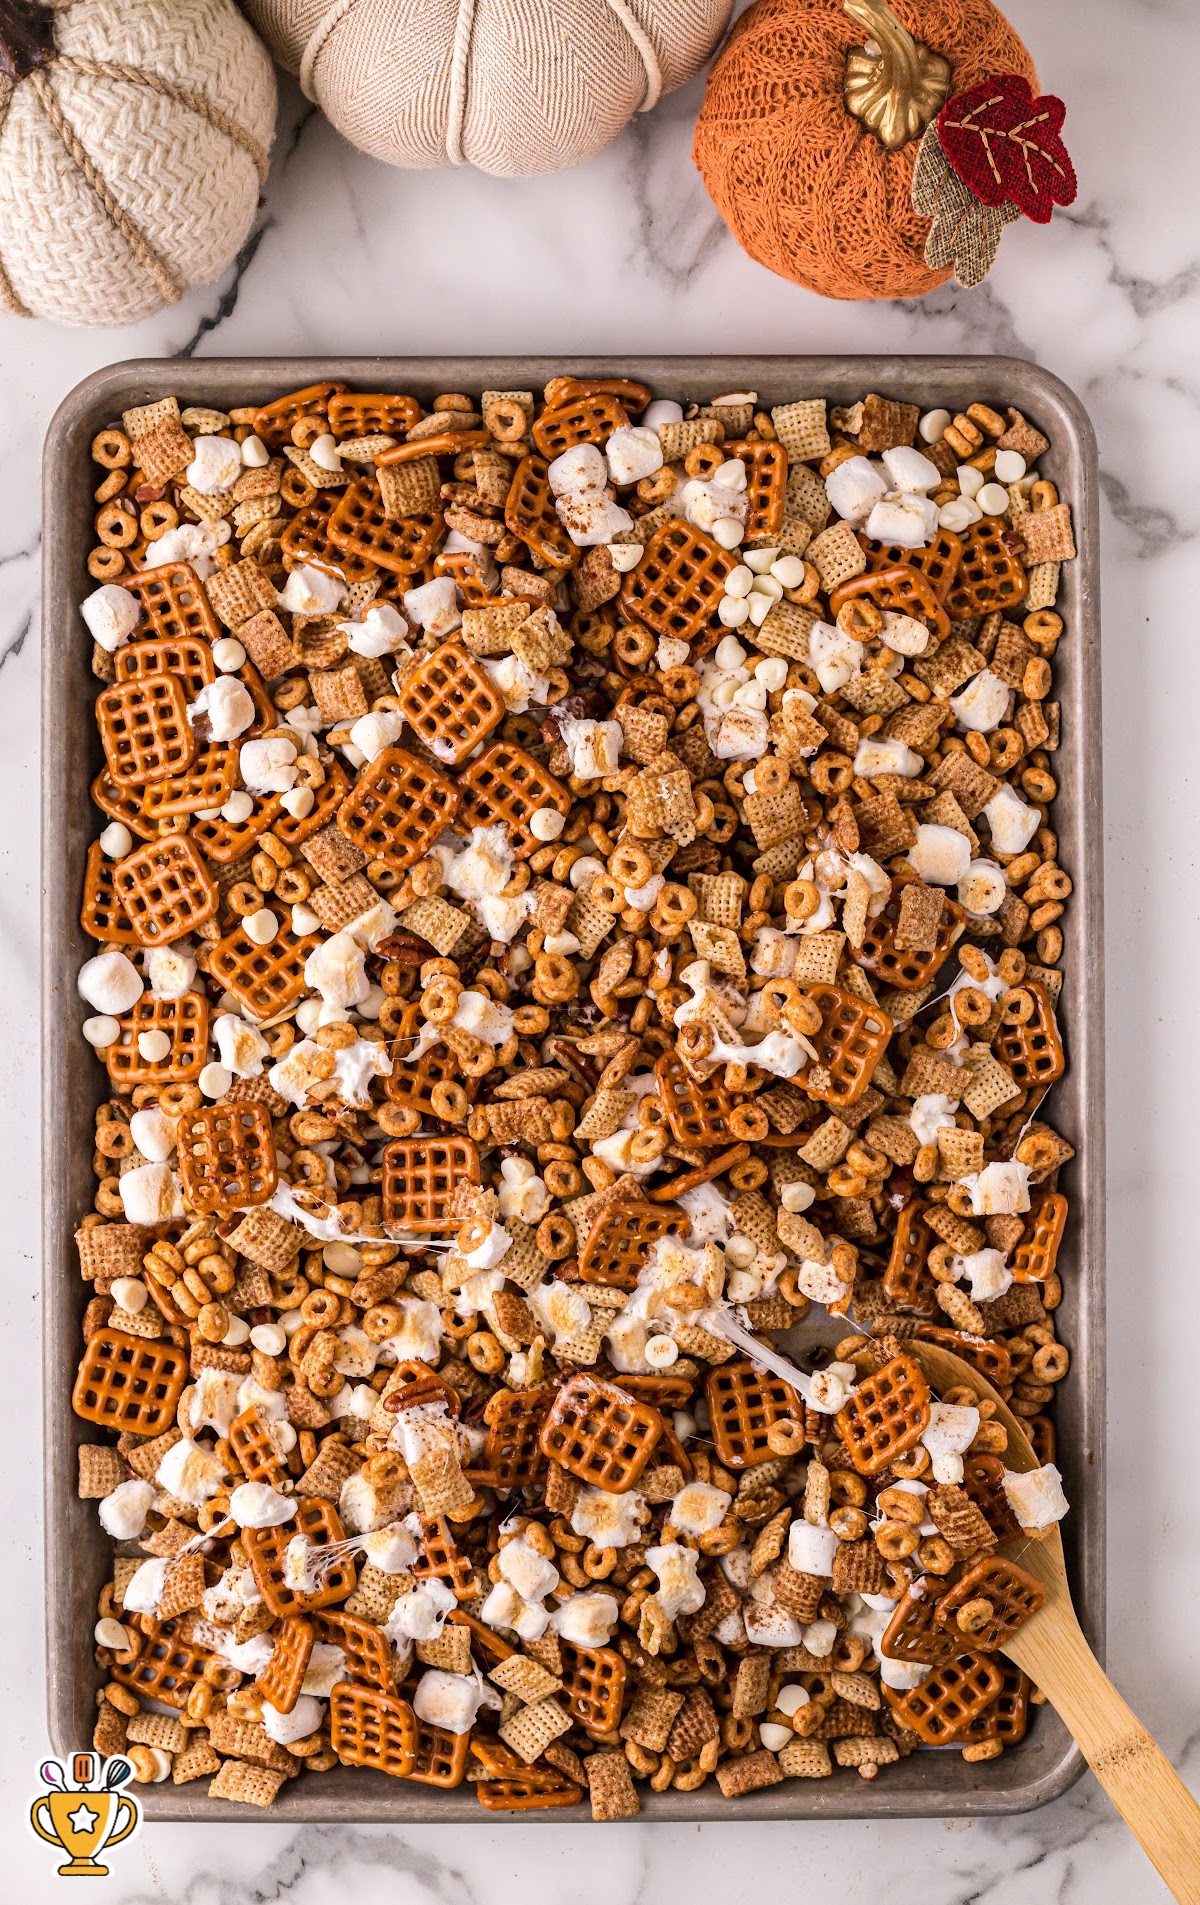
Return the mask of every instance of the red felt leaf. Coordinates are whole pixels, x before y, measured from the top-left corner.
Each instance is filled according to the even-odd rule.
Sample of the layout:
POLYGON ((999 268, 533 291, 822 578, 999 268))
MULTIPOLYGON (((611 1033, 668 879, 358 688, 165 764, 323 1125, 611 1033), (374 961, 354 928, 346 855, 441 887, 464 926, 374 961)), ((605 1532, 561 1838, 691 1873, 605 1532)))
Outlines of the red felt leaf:
POLYGON ((1064 101, 1052 95, 1035 97, 1027 79, 1011 72, 982 82, 950 99, 937 117, 937 135, 948 164, 983 205, 997 207, 1010 200, 1035 222, 1049 222, 1053 206, 1073 203, 1077 192, 1077 177, 1060 135, 1065 113, 1064 101))

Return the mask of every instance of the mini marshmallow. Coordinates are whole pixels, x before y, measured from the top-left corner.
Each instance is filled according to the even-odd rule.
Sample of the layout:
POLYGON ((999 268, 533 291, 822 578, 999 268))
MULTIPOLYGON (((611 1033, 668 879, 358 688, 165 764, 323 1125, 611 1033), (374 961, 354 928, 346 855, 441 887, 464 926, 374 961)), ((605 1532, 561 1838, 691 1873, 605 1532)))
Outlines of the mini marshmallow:
POLYGON ((659 399, 651 402, 642 415, 643 425, 656 431, 664 424, 679 422, 683 420, 683 410, 679 403, 672 400, 659 399))
POLYGON ((982 810, 989 825, 993 847, 999 854, 1014 855, 1024 852, 1042 822, 1038 811, 1020 799, 1010 784, 1004 783, 982 810))
POLYGON ((619 427, 607 440, 605 451, 609 475, 616 485, 629 485, 653 474, 663 466, 663 456, 656 430, 643 425, 619 427))
POLYGON ((894 489, 901 492, 922 492, 936 488, 942 480, 937 466, 928 458, 911 446, 899 445, 883 451, 881 460, 894 489))
POLYGON ((867 520, 865 533, 874 540, 906 548, 925 547, 932 541, 938 526, 938 507, 927 497, 907 492, 894 499, 886 498, 874 505, 867 520))
MULTIPOLYGON (((397 1574, 407 1571, 419 1553, 419 1544, 414 1534, 402 1524, 394 1523, 366 1533, 363 1542, 365 1557, 374 1566, 384 1573, 397 1574)), ((373 1399, 375 1392, 368 1388, 366 1393, 373 1399)), ((371 1405, 369 1403, 363 1415, 369 1414, 371 1405)))
POLYGON ((294 786, 297 776, 296 766, 297 747, 291 740, 283 738, 253 740, 243 743, 239 751, 239 769, 246 788, 256 793, 285 793, 294 786))
POLYGON ((447 1613, 456 1605, 454 1594, 443 1582, 435 1578, 423 1581, 396 1601, 385 1625, 385 1630, 393 1641, 410 1640, 429 1641, 437 1638, 443 1630, 447 1613))
POLYGON ((514 1010, 491 999, 488 995, 469 988, 460 994, 452 1023, 495 1048, 505 1043, 513 1032, 514 1010))
POLYGON ((77 976, 77 989, 81 997, 99 1013, 118 1016, 130 1010, 141 996, 145 988, 138 972, 126 955, 114 949, 97 955, 85 962, 77 976))
POLYGON ((1022 1214, 1030 1209, 1029 1186, 1031 1167, 1015 1160, 991 1162, 983 1170, 964 1179, 963 1184, 970 1191, 973 1215, 1022 1214))
POLYGON ((933 1458, 960 1454, 969 1448, 978 1431, 980 1420, 979 1410, 972 1406, 949 1405, 935 1400, 931 1403, 929 1421, 919 1440, 933 1458))
POLYGON ((408 625, 392 604, 371 603, 359 622, 339 624, 339 632, 347 635, 350 652, 377 659, 400 651, 407 646, 408 625))
POLYGON ((1004 1253, 995 1248, 987 1248, 956 1259, 959 1277, 969 1279, 971 1299, 975 1302, 989 1301, 1004 1294, 1012 1285, 1013 1277, 1004 1260, 1004 1253))
POLYGON ((971 860, 970 842, 964 835, 945 825, 925 823, 918 825, 916 842, 905 857, 920 879, 927 883, 945 886, 955 885, 965 877, 971 860))
POLYGON ((477 1676, 450 1673, 430 1668, 424 1673, 413 1695, 412 1704, 414 1713, 429 1724, 455 1735, 465 1734, 472 1728, 486 1691, 477 1676))
POLYGON ((230 675, 218 675, 214 681, 205 685, 186 709, 188 721, 194 725, 200 717, 206 719, 212 741, 220 743, 230 742, 252 725, 256 711, 252 697, 242 683, 230 675))
POLYGON ((825 1578, 832 1578, 833 1560, 839 1545, 837 1535, 827 1528, 813 1526, 802 1518, 791 1523, 788 1539, 788 1561, 794 1570, 825 1578))
POLYGON ((337 1683, 345 1677, 346 1667, 346 1655, 342 1648, 330 1643, 316 1642, 312 1649, 301 1686, 302 1696, 327 1697, 337 1683))
POLYGON ((1068 1505, 1062 1486, 1062 1476, 1055 1465, 1048 1464, 1024 1473, 1005 1470, 1003 1484, 1009 1504, 1022 1528, 1028 1531, 1038 1531, 1062 1519, 1068 1511, 1068 1505))
POLYGON ((177 563, 188 563, 201 581, 206 580, 214 571, 216 564, 217 536, 208 526, 200 524, 180 524, 149 543, 144 554, 144 567, 150 569, 177 563))
POLYGON ((839 1631, 833 1622, 825 1619, 819 1619, 806 1625, 803 1629, 803 1644, 808 1652, 823 1658, 832 1652, 839 1631))
POLYGON ((573 446, 549 463, 546 480, 555 496, 571 495, 578 496, 605 492, 608 479, 608 470, 603 456, 595 444, 585 443, 573 446))
POLYGON ((732 1496, 725 1491, 705 1482, 695 1481, 686 1485, 671 1501, 670 1518, 671 1524, 687 1537, 697 1537, 715 1529, 721 1524, 732 1501, 732 1496))
POLYGON ((901 1692, 910 1691, 922 1684, 932 1670, 931 1666, 917 1661, 899 1660, 880 1655, 880 1679, 884 1685, 901 1692))
POLYGON ((922 1094, 915 1099, 908 1117, 909 1124, 922 1145, 935 1144, 938 1130, 952 1128, 955 1123, 954 1113, 958 1106, 959 1100, 943 1094, 922 1094))
POLYGON ((921 775, 925 764, 921 755, 901 741, 872 735, 860 740, 854 759, 855 774, 868 778, 881 774, 893 774, 912 778, 921 775))
POLYGON ((293 1519, 296 1512, 296 1499, 280 1493, 266 1483, 247 1482, 234 1489, 229 1496, 229 1513, 240 1527, 263 1528, 279 1526, 293 1519))
POLYGON ((997 912, 1004 902, 1009 889, 1002 869, 994 861, 979 859, 970 862, 965 876, 957 883, 957 900, 971 913, 978 916, 988 916, 997 912))
POLYGON ((97 588, 80 604, 80 613, 94 641, 108 653, 114 652, 131 637, 141 617, 141 604, 132 592, 115 583, 109 583, 97 588))
POLYGON ((146 1164, 125 1172, 120 1176, 119 1187, 124 1213, 128 1222, 148 1227, 167 1222, 177 1221, 185 1215, 178 1181, 165 1161, 146 1164))
POLYGON ((864 653, 863 645, 833 625, 817 622, 809 632, 809 663, 826 693, 833 693, 844 687, 860 672, 864 653))
POLYGON ((164 1558, 153 1558, 142 1562, 126 1584, 122 1597, 124 1612, 155 1615, 165 1587, 168 1563, 164 1558))
POLYGON ((1007 717, 1012 691, 1007 683, 986 668, 974 676, 957 695, 951 697, 949 704, 955 715, 959 727, 965 730, 990 734, 1007 717))
POLYGON ((237 481, 242 472, 243 463, 241 446, 231 438, 218 435, 205 435, 194 439, 193 456, 184 473, 191 488, 202 494, 213 495, 229 490, 237 481))
POLYGON ((140 1537, 144 1531, 147 1517, 156 1492, 154 1485, 147 1480, 133 1479, 119 1484, 111 1493, 100 1501, 98 1511, 101 1525, 114 1541, 128 1541, 140 1537))
POLYGON ((452 576, 439 576, 403 594, 404 613, 427 633, 442 637, 460 626, 462 619, 457 603, 456 584, 452 576))
MULTIPOLYGON (((370 712, 356 720, 350 730, 351 740, 368 762, 395 743, 400 737, 404 724, 403 717, 397 713, 383 710, 370 712)), ((433 751, 437 751, 436 739, 433 751)), ((443 742, 443 747, 450 744, 443 742)))
POLYGON ((587 547, 610 542, 633 527, 633 518, 605 492, 595 492, 562 494, 556 501, 556 512, 576 547, 587 547))
POLYGON ((420 1360, 432 1365, 437 1362, 443 1335, 442 1314, 433 1303, 415 1297, 396 1299, 396 1307, 402 1312, 402 1321, 399 1327, 386 1341, 397 1361, 420 1360))
POLYGON ((883 627, 880 638, 883 644, 896 653, 909 657, 921 656, 929 646, 930 634, 928 628, 915 618, 885 609, 883 613, 883 627))
POLYGON ((863 456, 854 456, 839 463, 824 481, 828 500, 840 517, 855 524, 866 519, 874 507, 886 494, 887 484, 882 474, 863 456))
POLYGON ((130 1117, 130 1131, 138 1151, 151 1163, 165 1163, 175 1148, 175 1120, 167 1117, 161 1110, 156 1108, 138 1110, 130 1117))
POLYGON ((339 579, 306 563, 301 563, 289 573, 284 590, 277 596, 279 606, 291 613, 309 616, 331 615, 339 608, 346 591, 346 585, 339 579))
POLYGON ((194 1435, 207 1426, 220 1436, 226 1436, 234 1419, 239 1412, 238 1399, 241 1379, 238 1375, 215 1368, 204 1367, 191 1390, 186 1422, 181 1418, 179 1427, 188 1429, 194 1435))
POLYGON ((322 1723, 325 1712, 323 1703, 310 1695, 301 1694, 287 1713, 280 1712, 264 1699, 262 1707, 262 1725, 268 1736, 278 1744, 285 1747, 316 1732, 322 1723))

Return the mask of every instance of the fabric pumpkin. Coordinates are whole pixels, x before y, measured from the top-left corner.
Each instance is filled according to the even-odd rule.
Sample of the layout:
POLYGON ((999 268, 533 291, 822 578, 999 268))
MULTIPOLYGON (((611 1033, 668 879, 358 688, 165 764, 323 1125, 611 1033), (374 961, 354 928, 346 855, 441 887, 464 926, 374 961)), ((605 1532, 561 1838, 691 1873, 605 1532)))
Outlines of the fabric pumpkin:
POLYGON ((0 311, 82 325, 120 325, 140 319, 218 275, 234 260, 254 217, 274 127, 276 90, 269 58, 230 0, 77 0, 4 18, 2 37, 16 78, 0 78, 0 311))
POLYGON ((244 0, 245 12, 277 57, 348 141, 384 162, 417 169, 466 162, 499 176, 536 174, 571 167, 606 147, 636 113, 692 78, 708 59, 728 20, 732 0, 244 0))
MULTIPOLYGON (((947 280, 951 268, 931 269, 923 257, 930 221, 914 212, 911 201, 914 168, 922 133, 947 98, 1000 71, 1022 74, 1037 89, 1036 71, 1027 49, 989 0, 896 0, 892 11, 872 0, 758 0, 740 19, 712 69, 695 135, 694 156, 710 194, 729 227, 750 255, 770 269, 826 296, 849 299, 917 298, 947 280), (908 136, 893 149, 847 105, 848 64, 858 55, 859 95, 872 89, 861 54, 870 40, 897 79, 892 99, 911 87, 914 41, 931 85, 925 98, 926 118, 918 110, 901 129, 908 136)), ((876 103, 888 87, 882 73, 875 80, 876 103)))

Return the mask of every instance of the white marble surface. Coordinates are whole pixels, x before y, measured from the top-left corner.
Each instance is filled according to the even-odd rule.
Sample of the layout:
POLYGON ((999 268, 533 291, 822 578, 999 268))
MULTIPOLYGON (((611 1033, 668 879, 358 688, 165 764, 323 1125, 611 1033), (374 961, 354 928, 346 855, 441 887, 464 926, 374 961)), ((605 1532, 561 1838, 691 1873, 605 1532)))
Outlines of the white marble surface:
MULTIPOLYGON (((123 356, 303 351, 1007 351, 1042 362, 1078 390, 1098 427, 1103 473, 1110 1161, 1109 1662, 1115 1678, 1194 1786, 1200 1783, 1200 1523, 1194 1510, 1194 1400, 1200 1297, 1194 1262, 1196 1014, 1195 924, 1200 907, 1195 713, 1200 677, 1194 606, 1200 587, 1200 486, 1196 479, 1200 246, 1192 186, 1200 160, 1193 77, 1200 57, 1200 13, 1185 0, 1009 0, 1008 14, 1036 52, 1044 83, 1068 98, 1067 137, 1082 181, 1079 202, 1048 229, 1014 227, 990 280, 974 294, 945 290, 916 307, 824 304, 751 265, 721 227, 689 162, 698 86, 674 96, 591 165, 559 178, 506 185, 472 173, 396 174, 353 153, 287 88, 262 227, 232 279, 131 330, 87 334, 0 321, 0 963, 4 1048, 0 1094, 4 1267, 0 1290, 5 1445, 0 1477, 7 1542, 0 1749, 4 1862, 17 1896, 58 1897, 52 1859, 20 1822, 44 1748, 38 1336, 37 995, 38 458, 44 429, 59 399, 88 370, 123 356)), ((94 1891, 121 1902, 456 1905, 699 1899, 737 1905, 781 1884, 811 1905, 889 1897, 897 1905, 1093 1905, 1168 1897, 1089 1776, 1057 1805, 1013 1821, 774 1827, 638 1828, 475 1827, 451 1832, 158 1826, 112 1856, 113 1876, 94 1891)))

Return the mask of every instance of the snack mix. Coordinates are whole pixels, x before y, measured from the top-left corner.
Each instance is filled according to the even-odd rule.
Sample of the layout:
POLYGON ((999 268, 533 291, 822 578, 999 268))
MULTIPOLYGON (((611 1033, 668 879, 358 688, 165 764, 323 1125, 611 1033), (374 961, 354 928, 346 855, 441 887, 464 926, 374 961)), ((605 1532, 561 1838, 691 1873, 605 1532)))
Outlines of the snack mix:
POLYGON ((1042 1107, 1065 1062, 1056 1019, 1068 877, 1051 822, 1059 565, 1075 556, 1069 507, 1036 469, 1048 441, 1016 410, 928 411, 872 393, 845 409, 807 395, 767 410, 747 391, 684 407, 631 380, 557 377, 544 389, 416 398, 323 384, 229 413, 160 398, 100 431, 88 625, 104 764, 91 790, 105 822, 88 853, 82 923, 99 947, 79 974, 87 1037, 110 1081, 95 1120, 96 1205, 76 1234, 89 1300, 73 1408, 99 1434, 79 1450, 79 1484, 115 1545, 97 1612, 98 1750, 128 1754, 142 1782, 208 1780, 211 1795, 268 1807, 289 1778, 347 1764, 447 1789, 467 1780, 491 1811, 589 1806, 597 1821, 636 1815, 642 1788, 737 1795, 952 1744, 977 1762, 1022 1739, 1035 1689, 997 1650, 1042 1599, 1037 1581, 1002 1551, 1048 1530, 1064 1511, 1050 1408, 1070 1359, 1055 1333, 1066 1143, 1042 1107), (1010 1473, 1005 1428, 967 1386, 932 1397, 914 1350, 953 1348, 1023 1417, 1042 1467, 1010 1473))

